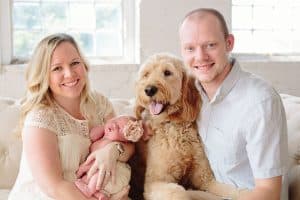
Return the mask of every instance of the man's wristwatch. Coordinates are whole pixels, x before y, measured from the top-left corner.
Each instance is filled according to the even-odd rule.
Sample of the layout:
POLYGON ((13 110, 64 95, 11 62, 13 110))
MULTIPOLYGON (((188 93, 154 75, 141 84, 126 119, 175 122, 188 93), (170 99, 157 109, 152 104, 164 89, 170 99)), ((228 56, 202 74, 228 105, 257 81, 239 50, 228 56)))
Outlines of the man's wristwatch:
POLYGON ((123 154, 125 150, 124 151, 124 146, 120 143, 116 143, 116 146, 119 153, 119 156, 123 154))

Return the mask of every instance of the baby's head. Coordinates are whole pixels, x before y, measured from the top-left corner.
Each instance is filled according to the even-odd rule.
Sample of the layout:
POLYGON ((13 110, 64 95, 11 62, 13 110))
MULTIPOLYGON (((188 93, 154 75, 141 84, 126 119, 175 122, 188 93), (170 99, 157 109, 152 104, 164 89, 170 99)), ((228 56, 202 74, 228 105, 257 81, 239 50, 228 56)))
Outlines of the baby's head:
POLYGON ((105 127, 105 133, 110 135, 110 137, 122 137, 120 138, 114 138, 117 140, 126 140, 130 141, 135 142, 139 140, 143 134, 143 127, 142 122, 131 116, 127 116, 123 115, 122 116, 118 116, 111 119, 106 122, 104 129, 105 127))

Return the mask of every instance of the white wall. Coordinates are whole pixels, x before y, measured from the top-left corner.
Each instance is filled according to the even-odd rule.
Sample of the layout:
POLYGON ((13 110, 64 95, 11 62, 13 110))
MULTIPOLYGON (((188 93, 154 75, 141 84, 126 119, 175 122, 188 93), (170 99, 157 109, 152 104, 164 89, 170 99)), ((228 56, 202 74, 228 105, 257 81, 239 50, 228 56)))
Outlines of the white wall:
POLYGON ((194 9, 200 7, 213 7, 221 11, 229 22, 230 17, 229 13, 230 9, 230 0, 208 0, 204 1, 198 0, 146 0, 142 1, 140 6, 141 14, 141 22, 140 26, 141 40, 141 59, 142 61, 148 56, 154 53, 167 51, 179 55, 179 47, 178 28, 181 21, 185 14, 194 9))
MULTIPOLYGON (((141 0, 140 7, 140 48, 141 62, 143 62, 148 56, 158 52, 170 52, 179 56, 178 26, 183 16, 190 10, 200 7, 211 7, 219 9, 224 15, 230 27, 230 0, 208 0, 204 1, 196 0, 141 0)), ((134 95, 134 82, 139 66, 137 63, 130 65, 116 65, 94 66, 91 71, 90 76, 93 86, 98 90, 110 97, 119 98, 132 98, 134 95)), ((300 63, 279 62, 275 63, 241 62, 242 66, 249 71, 256 73, 264 77, 272 83, 280 92, 292 94, 300 96, 300 84, 296 82, 300 74, 300 63)), ((7 67, 0 75, 0 96, 21 97, 24 93, 25 84, 23 76, 23 70, 17 69, 13 67, 7 67)))

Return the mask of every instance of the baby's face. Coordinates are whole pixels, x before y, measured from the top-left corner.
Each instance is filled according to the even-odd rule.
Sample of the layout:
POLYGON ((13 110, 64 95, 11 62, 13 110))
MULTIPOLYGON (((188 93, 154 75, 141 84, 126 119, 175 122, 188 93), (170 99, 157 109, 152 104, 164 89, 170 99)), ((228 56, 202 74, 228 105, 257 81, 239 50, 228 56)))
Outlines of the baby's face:
POLYGON ((125 117, 116 117, 118 118, 113 118, 107 121, 106 125, 105 126, 105 130, 106 134, 115 135, 123 134, 123 130, 126 124, 128 123, 129 119, 125 117))

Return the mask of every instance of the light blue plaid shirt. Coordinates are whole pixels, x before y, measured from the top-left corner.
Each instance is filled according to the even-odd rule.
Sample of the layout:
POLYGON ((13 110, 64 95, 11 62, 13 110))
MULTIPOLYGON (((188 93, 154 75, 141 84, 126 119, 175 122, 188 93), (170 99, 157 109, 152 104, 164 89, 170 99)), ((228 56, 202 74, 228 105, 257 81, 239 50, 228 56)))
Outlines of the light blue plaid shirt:
POLYGON ((199 132, 203 141, 208 158, 215 176, 218 181, 234 185, 241 188, 254 188, 254 178, 268 178, 286 174, 287 167, 288 150, 287 145, 287 127, 285 113, 281 99, 277 92, 267 83, 253 74, 243 71, 235 60, 232 60, 234 64, 230 72, 222 84, 217 91, 213 99, 209 100, 199 82, 195 83, 201 95, 203 102, 201 113, 197 121, 199 132))

